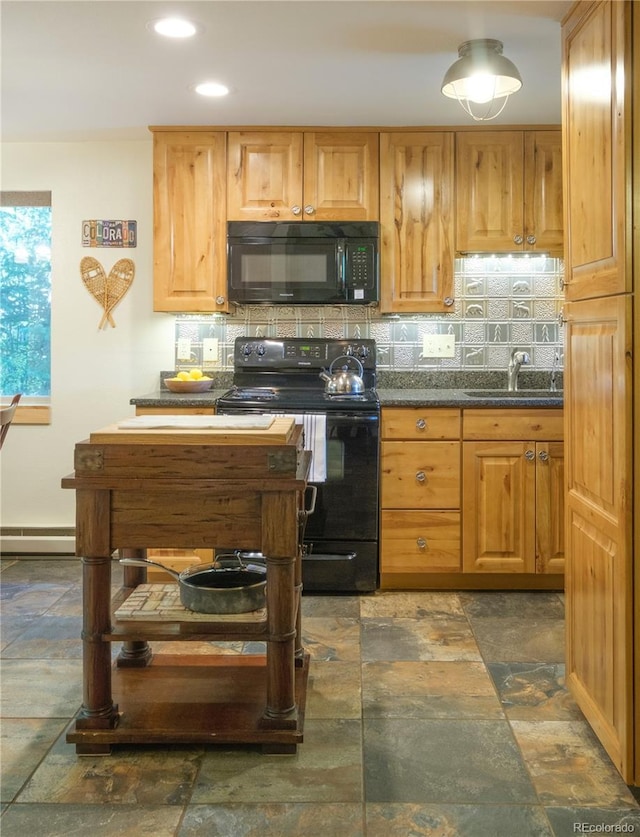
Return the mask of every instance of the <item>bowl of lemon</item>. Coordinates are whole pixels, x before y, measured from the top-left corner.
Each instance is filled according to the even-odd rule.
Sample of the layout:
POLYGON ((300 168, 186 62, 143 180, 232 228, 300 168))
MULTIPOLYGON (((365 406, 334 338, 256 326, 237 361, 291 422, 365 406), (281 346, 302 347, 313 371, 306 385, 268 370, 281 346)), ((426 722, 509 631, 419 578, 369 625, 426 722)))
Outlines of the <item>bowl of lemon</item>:
POLYGON ((193 369, 191 370, 178 372, 175 377, 164 379, 165 385, 170 391, 178 393, 186 393, 203 392, 211 389, 213 382, 211 378, 207 376, 199 369, 193 369))

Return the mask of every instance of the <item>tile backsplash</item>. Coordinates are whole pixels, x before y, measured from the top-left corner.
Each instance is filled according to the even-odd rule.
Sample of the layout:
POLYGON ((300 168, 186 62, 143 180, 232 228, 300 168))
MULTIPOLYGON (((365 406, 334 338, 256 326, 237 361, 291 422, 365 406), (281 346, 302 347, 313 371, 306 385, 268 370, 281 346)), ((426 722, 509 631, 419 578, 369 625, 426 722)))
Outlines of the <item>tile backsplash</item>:
POLYGON ((227 371, 233 368, 234 339, 239 336, 370 338, 376 339, 378 369, 400 371, 439 370, 505 370, 513 347, 530 353, 532 369, 542 370, 551 369, 556 351, 562 362, 563 336, 558 318, 563 300, 561 288, 563 260, 541 256, 478 256, 456 260, 454 308, 446 314, 393 315, 380 313, 378 309, 360 306, 245 306, 228 315, 211 314, 181 315, 176 318, 175 341, 176 370, 196 366, 215 371, 227 371), (422 353, 423 337, 429 334, 452 334, 455 338, 455 358, 425 358, 422 353), (217 340, 217 361, 202 349, 207 339, 217 340))

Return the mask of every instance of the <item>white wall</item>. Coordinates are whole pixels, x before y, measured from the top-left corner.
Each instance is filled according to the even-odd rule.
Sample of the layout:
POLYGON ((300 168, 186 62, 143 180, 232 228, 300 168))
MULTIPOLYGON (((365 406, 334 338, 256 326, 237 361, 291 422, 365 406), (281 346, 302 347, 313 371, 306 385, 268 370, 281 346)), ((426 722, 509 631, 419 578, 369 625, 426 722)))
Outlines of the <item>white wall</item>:
POLYGON ((12 425, 1 453, 1 527, 73 527, 75 523, 75 491, 60 489, 61 478, 73 470, 74 444, 88 437, 90 432, 134 413, 128 399, 155 390, 160 370, 174 367, 174 316, 152 313, 152 141, 147 142, 91 143, 8 144, 0 146, 2 190, 50 190, 52 194, 52 365, 51 425, 44 426, 12 425), (117 327, 97 330, 103 310, 82 284, 79 267, 81 259, 88 254, 97 258, 108 271, 119 258, 132 257, 136 270, 133 285, 112 314, 117 327), (134 249, 81 247, 81 224, 84 219, 132 219, 138 222, 138 246, 134 249))

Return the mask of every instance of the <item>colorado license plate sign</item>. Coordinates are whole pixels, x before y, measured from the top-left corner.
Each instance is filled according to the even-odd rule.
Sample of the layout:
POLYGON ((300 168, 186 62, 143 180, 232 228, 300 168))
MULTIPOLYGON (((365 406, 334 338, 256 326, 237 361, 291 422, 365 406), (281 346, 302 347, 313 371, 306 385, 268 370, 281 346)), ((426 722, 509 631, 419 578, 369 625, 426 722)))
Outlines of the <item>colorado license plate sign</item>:
POLYGON ((82 247, 118 247, 129 248, 137 246, 137 221, 133 220, 84 220, 82 224, 82 247))

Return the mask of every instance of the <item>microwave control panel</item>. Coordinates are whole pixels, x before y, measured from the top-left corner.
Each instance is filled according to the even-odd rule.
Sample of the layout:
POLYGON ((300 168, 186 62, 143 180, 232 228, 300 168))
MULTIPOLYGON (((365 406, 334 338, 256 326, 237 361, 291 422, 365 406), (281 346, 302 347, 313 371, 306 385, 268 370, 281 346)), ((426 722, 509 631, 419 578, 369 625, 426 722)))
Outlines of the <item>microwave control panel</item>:
POLYGON ((346 243, 346 288, 355 292, 359 289, 368 290, 375 288, 377 273, 377 254, 375 245, 371 243, 362 243, 354 244, 346 243))

